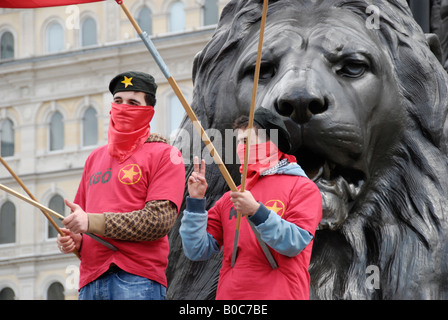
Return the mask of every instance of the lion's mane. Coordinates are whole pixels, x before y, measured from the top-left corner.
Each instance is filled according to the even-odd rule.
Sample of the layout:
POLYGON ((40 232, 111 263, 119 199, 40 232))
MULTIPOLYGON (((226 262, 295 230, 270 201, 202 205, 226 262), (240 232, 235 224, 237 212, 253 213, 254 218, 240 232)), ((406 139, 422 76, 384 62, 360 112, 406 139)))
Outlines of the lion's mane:
MULTIPOLYGON (((431 51, 425 36, 413 18, 405 0, 316 0, 281 0, 270 1, 268 14, 292 6, 312 11, 335 7, 351 11, 364 19, 368 18, 371 11, 366 8, 371 5, 378 7, 381 14, 380 28, 377 32, 393 63, 393 71, 400 90, 401 106, 406 112, 406 129, 402 134, 401 144, 390 150, 384 150, 383 156, 391 160, 392 165, 377 168, 356 200, 344 225, 338 232, 321 230, 316 233, 310 270, 311 278, 311 299, 448 299, 448 250, 447 199, 448 193, 447 136, 448 75, 431 51), (378 283, 373 288, 368 285, 370 280, 369 266, 374 266, 379 273, 378 283)), ((217 108, 225 108, 217 98, 222 82, 228 80, 221 77, 236 59, 235 52, 240 47, 251 26, 259 21, 263 2, 254 0, 244 1, 232 0, 225 8, 214 36, 204 49, 197 55, 193 72, 195 88, 192 106, 206 128, 218 127, 222 125, 216 115, 217 108)), ((177 299, 212 299, 216 290, 217 274, 220 267, 220 256, 207 262, 190 262, 182 255, 177 223, 171 234, 170 241, 171 248, 170 265, 167 273, 170 282, 169 297, 177 299)), ((207 177, 211 187, 207 196, 209 206, 228 189, 213 165, 207 177)), ((182 126, 192 133, 192 125, 186 119, 182 126)), ((238 180, 237 170, 230 166, 233 177, 238 180)))

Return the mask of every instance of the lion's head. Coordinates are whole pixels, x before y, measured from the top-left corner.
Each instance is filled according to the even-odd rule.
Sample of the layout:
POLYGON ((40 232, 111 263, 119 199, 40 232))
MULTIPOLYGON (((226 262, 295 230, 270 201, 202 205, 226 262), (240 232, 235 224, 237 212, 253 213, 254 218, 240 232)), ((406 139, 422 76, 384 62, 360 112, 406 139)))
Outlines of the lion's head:
MULTIPOLYGON (((448 102, 446 73, 431 51, 425 36, 412 17, 405 0, 278 0, 269 3, 256 105, 276 111, 282 116, 293 138, 293 154, 322 192, 324 217, 315 238, 311 267, 312 298, 448 298, 447 221, 448 214, 444 213, 448 191, 446 124, 448 102), (368 286, 369 266, 374 266, 378 272, 375 287, 368 286)), ((247 1, 231 1, 224 10, 214 37, 196 58, 194 70, 195 91, 192 105, 206 128, 227 129, 236 117, 249 112, 260 25, 262 1, 247 1)), ((208 183, 213 186, 208 195, 213 201, 225 191, 223 183, 208 183)), ((217 171, 208 178, 222 181, 217 171)), ((238 176, 236 166, 228 166, 233 175, 238 176)), ((192 128, 186 120, 183 128, 192 128)))

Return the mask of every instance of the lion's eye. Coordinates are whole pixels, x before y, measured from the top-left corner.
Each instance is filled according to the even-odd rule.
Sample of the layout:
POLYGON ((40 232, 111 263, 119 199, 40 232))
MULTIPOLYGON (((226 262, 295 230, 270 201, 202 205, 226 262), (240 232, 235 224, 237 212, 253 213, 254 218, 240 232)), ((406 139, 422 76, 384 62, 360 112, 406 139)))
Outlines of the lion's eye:
MULTIPOLYGON (((268 80, 274 77, 274 76, 276 72, 276 68, 274 64, 267 62, 261 62, 260 67, 259 79, 262 81, 264 80, 268 80)), ((253 80, 254 79, 255 71, 255 66, 250 66, 252 67, 247 68, 244 73, 245 76, 248 77, 253 80)))
POLYGON ((342 76, 343 77, 356 78, 360 77, 365 73, 369 66, 366 63, 362 61, 346 61, 340 67, 337 71, 338 75, 342 76))
POLYGON ((265 80, 273 78, 275 74, 276 70, 275 66, 273 64, 269 63, 261 63, 260 68, 260 76, 259 74, 260 79, 265 80))

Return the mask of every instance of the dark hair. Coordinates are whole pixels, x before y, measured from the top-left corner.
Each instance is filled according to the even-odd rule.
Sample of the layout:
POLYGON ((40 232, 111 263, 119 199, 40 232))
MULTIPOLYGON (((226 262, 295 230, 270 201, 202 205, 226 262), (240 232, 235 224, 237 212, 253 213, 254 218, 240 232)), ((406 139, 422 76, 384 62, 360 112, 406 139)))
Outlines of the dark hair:
MULTIPOLYGON (((248 127, 249 121, 249 117, 245 115, 242 115, 235 120, 233 124, 233 129, 237 130, 238 129, 245 129, 248 127)), ((253 123, 253 127, 258 131, 258 129, 263 129, 258 123, 254 121, 253 123)))
POLYGON ((155 107, 156 101, 156 100, 155 96, 151 94, 145 93, 145 99, 146 105, 155 107))
MULTIPOLYGON (((234 130, 243 129, 247 129, 247 128, 249 124, 249 117, 244 115, 242 115, 235 120, 233 124, 233 128, 234 130)), ((253 123, 253 127, 257 136, 261 136, 259 134, 259 130, 264 130, 264 129, 260 124, 255 121, 253 123)), ((265 133, 262 133, 262 137, 264 137, 269 142, 270 138, 266 131, 265 133)))

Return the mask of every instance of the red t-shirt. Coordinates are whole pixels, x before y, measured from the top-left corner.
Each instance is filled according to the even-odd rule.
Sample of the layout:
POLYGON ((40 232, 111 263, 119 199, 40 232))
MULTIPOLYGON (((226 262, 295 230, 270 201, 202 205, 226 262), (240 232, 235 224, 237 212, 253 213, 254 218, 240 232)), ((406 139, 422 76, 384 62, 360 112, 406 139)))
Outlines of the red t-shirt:
MULTIPOLYGON (((74 202, 82 207, 85 212, 92 213, 117 212, 130 212, 144 208, 146 202, 154 200, 170 200, 180 208, 183 197, 185 181, 185 169, 181 154, 177 149, 165 143, 157 142, 146 143, 124 162, 120 164, 109 155, 106 145, 93 151, 86 161, 82 178, 74 202)), ((130 273, 151 279, 166 286, 167 282, 165 272, 168 262, 169 245, 167 236, 155 241, 124 241, 104 238, 119 249, 115 252, 87 236, 83 235, 81 251, 80 278, 79 289, 97 278, 106 271, 112 263, 130 273)))
MULTIPOLYGON (((234 268, 230 266, 234 240, 236 221, 236 214, 228 192, 209 210, 208 225, 207 230, 218 242, 220 246, 224 245, 222 266, 217 291, 216 299, 233 300, 287 300, 291 299, 298 300, 309 299, 310 276, 308 270, 312 248, 312 241, 300 254, 291 258, 270 249, 278 265, 278 269, 272 269, 267 260, 247 220, 243 217, 241 221, 238 245, 238 252, 234 268)), ((316 185, 310 180, 304 177, 285 175, 270 175, 260 178, 254 187, 250 190, 256 200, 262 202, 268 209, 272 210, 286 220, 309 232, 314 236, 316 228, 322 217, 322 198, 316 185)))

